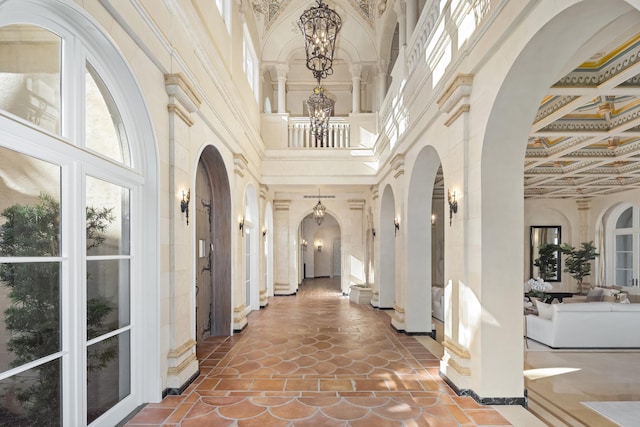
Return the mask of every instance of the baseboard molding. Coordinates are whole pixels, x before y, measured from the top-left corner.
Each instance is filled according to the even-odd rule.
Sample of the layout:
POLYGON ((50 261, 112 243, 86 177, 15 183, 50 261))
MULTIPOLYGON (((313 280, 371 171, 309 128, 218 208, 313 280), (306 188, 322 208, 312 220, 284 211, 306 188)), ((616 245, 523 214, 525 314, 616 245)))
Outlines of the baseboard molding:
POLYGON ((473 398, 478 403, 482 405, 518 405, 527 408, 527 390, 524 391, 524 397, 480 397, 472 389, 459 389, 446 375, 441 372, 439 372, 440 377, 449 385, 458 396, 467 396, 473 398))
POLYGON ((162 393, 162 396, 163 400, 166 396, 175 395, 181 395, 188 386, 200 375, 200 371, 199 370, 194 374, 180 387, 178 388, 168 388, 164 389, 162 393))

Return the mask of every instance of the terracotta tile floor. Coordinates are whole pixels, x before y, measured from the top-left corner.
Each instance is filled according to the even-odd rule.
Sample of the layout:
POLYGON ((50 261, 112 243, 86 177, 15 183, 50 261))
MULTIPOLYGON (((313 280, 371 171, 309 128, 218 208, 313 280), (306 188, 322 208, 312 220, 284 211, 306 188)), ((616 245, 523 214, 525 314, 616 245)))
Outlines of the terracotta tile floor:
POLYGON ((246 330, 231 337, 213 337, 198 345, 197 352, 201 373, 182 395, 166 397, 161 403, 148 405, 129 420, 126 426, 171 426, 194 427, 206 426, 261 427, 279 426, 286 427, 352 427, 488 426, 511 425, 492 407, 480 406, 468 397, 457 397, 438 375, 439 360, 414 338, 396 332, 389 326, 389 315, 370 306, 350 303, 348 298, 340 295, 338 280, 316 279, 303 282, 296 296, 271 298, 267 308, 251 314, 246 330))

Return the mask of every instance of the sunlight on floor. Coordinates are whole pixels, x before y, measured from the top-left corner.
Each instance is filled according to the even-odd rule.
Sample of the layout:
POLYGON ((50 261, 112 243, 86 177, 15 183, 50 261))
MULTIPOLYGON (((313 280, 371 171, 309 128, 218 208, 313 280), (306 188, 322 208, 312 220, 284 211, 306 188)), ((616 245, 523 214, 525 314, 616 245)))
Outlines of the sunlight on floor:
POLYGON ((556 368, 546 368, 525 370, 524 373, 525 378, 532 380, 565 374, 573 372, 580 371, 580 368, 572 368, 558 367, 556 368))

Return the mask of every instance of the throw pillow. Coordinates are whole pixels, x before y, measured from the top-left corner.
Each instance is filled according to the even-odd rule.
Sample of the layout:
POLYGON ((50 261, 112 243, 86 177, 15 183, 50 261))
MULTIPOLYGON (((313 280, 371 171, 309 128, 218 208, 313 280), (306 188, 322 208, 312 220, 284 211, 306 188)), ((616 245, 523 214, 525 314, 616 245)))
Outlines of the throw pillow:
POLYGON ((553 308, 550 304, 545 303, 538 300, 536 300, 536 307, 538 311, 538 316, 541 318, 550 320, 552 318, 553 308))
POLYGON ((601 288, 591 288, 587 294, 586 299, 587 302, 600 301, 604 300, 603 299, 603 289, 601 288))

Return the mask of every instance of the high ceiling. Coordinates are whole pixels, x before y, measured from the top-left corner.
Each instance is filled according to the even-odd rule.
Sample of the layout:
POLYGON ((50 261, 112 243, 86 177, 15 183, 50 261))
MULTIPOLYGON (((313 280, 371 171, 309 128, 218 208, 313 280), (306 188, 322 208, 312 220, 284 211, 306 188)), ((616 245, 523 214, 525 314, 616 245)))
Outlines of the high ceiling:
POLYGON ((532 127, 525 158, 525 198, 577 198, 592 197, 640 188, 640 33, 603 51, 591 53, 591 58, 567 74, 551 87, 549 94, 542 101, 532 127))

